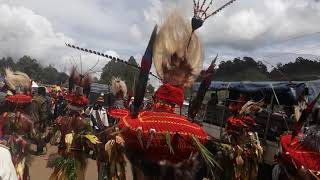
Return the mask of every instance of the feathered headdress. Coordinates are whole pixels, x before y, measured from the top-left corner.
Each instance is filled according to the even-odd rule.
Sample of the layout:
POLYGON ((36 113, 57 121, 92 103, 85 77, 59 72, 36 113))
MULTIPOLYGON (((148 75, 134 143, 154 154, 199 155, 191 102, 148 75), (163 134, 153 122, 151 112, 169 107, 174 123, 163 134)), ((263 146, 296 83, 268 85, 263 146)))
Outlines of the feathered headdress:
POLYGON ((69 92, 73 92, 75 90, 75 86, 81 87, 83 90, 83 94, 87 95, 88 96, 90 92, 91 78, 90 74, 89 73, 81 74, 78 72, 76 67, 74 65, 71 70, 70 76, 69 79, 69 92))
POLYGON ((175 86, 184 87, 190 87, 195 78, 198 76, 202 67, 203 53, 202 46, 196 34, 192 32, 192 28, 189 22, 184 19, 176 10, 168 16, 157 35, 155 43, 153 49, 153 59, 154 63, 158 76, 162 79, 163 83, 168 83, 175 86))
POLYGON ((127 87, 124 81, 122 80, 118 77, 113 77, 112 80, 112 86, 111 88, 113 95, 117 96, 120 95, 124 97, 125 95, 126 97, 127 91, 127 87))
POLYGON ((16 90, 16 87, 18 87, 24 90, 28 90, 31 89, 32 82, 28 75, 24 73, 17 71, 14 72, 8 68, 6 68, 5 71, 6 77, 5 75, 5 80, 7 87, 11 90, 16 90))
POLYGON ((263 100, 259 101, 260 102, 255 102, 250 100, 250 102, 249 100, 246 104, 245 103, 242 107, 239 113, 241 115, 248 115, 252 113, 261 112, 263 110, 262 107, 264 103, 263 100))

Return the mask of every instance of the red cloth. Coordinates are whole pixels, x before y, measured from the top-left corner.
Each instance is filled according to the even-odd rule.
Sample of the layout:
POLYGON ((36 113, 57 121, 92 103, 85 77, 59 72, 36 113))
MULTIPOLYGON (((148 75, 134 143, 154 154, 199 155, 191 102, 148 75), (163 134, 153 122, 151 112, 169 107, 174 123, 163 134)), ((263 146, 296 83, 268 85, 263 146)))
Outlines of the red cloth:
POLYGON ((320 153, 314 151, 307 147, 301 142, 300 143, 297 137, 294 138, 292 142, 291 141, 291 135, 282 135, 280 139, 280 144, 282 147, 283 152, 282 153, 281 157, 282 157, 287 161, 290 163, 294 162, 297 166, 299 169, 302 166, 307 169, 315 171, 320 171, 320 153))
POLYGON ((22 104, 31 103, 32 99, 32 96, 30 96, 22 94, 17 94, 10 96, 6 97, 6 101, 11 102, 9 103, 22 104))
POLYGON ((143 154, 143 158, 147 160, 157 161, 162 160, 168 160, 174 162, 178 162, 185 159, 189 158, 190 154, 197 151, 192 142, 191 136, 195 136, 199 139, 201 143, 205 143, 208 137, 207 133, 198 125, 190 122, 183 116, 177 114, 162 112, 144 111, 139 114, 137 118, 132 119, 130 115, 125 116, 121 119, 119 124, 119 128, 125 130, 123 133, 126 142, 126 146, 132 151, 138 153, 143 154), (170 153, 170 150, 166 142, 165 135, 167 132, 170 134, 170 138, 171 144, 173 148, 174 154, 170 153), (144 148, 142 148, 137 137, 139 128, 142 128, 142 140, 144 148), (151 129, 155 130, 154 136, 148 149, 145 148, 148 143, 151 129))
POLYGON ((74 106, 80 107, 84 107, 88 104, 88 100, 86 96, 73 94, 69 94, 65 96, 65 98, 68 102, 69 103, 74 106))
POLYGON ((183 104, 184 98, 184 92, 182 87, 179 87, 168 84, 163 84, 163 85, 159 87, 157 91, 155 93, 155 100, 162 100, 166 101, 170 103, 174 103, 180 106, 184 105, 183 104))
POLYGON ((123 117, 128 115, 129 113, 130 112, 126 109, 122 109, 112 108, 110 109, 109 109, 108 113, 111 117, 119 119, 123 117))

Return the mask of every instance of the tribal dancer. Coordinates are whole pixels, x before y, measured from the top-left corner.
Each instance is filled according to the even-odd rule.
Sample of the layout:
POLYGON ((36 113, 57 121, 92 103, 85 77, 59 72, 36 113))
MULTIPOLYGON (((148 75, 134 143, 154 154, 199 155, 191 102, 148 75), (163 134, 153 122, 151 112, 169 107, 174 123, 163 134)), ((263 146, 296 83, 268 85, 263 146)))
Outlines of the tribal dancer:
POLYGON ((128 115, 129 111, 128 110, 128 105, 131 98, 130 96, 126 97, 127 95, 127 87, 124 81, 117 77, 113 77, 112 80, 112 86, 111 88, 114 99, 108 110, 108 115, 111 117, 113 124, 116 124, 116 121, 122 117, 126 115, 128 115), (125 99, 128 98, 127 100, 125 99))
MULTIPOLYGON (((120 117, 120 121, 118 126, 119 130, 111 134, 113 138, 105 144, 106 158, 110 166, 109 177, 113 179, 125 179, 125 158, 123 153, 126 152, 132 165, 135 179, 194 179, 198 167, 196 158, 199 153, 204 160, 208 165, 210 171, 216 168, 222 169, 215 161, 210 153, 204 146, 208 139, 206 132, 198 125, 191 122, 185 117, 175 113, 175 108, 183 106, 184 96, 184 89, 191 86, 201 69, 203 57, 202 47, 200 42, 196 35, 195 30, 201 27, 206 19, 216 14, 236 0, 231 0, 221 7, 210 13, 207 11, 212 4, 211 0, 208 5, 205 0, 201 3, 194 0, 194 16, 192 19, 191 25, 176 12, 171 13, 160 29, 157 35, 157 26, 155 26, 148 45, 142 60, 140 69, 139 80, 135 86, 134 100, 129 108, 130 113, 120 117), (164 84, 157 91, 154 96, 154 103, 151 109, 145 110, 142 105, 153 59, 158 75, 164 84)), ((108 58, 114 58, 105 54, 68 44, 67 46, 108 58)), ((122 61, 118 58, 113 59, 117 60, 122 61)))
POLYGON ((257 178, 258 174, 258 169, 259 165, 262 161, 263 149, 260 143, 258 135, 254 130, 255 122, 254 117, 254 113, 262 111, 263 101, 258 102, 248 101, 238 110, 236 114, 228 118, 226 127, 225 128, 226 132, 225 136, 226 136, 225 142, 230 145, 223 145, 220 147, 224 147, 223 152, 229 160, 233 161, 232 165, 233 169, 232 173, 228 172, 236 179, 247 179, 252 180, 257 178))
POLYGON ((13 72, 6 68, 6 86, 14 95, 8 95, 5 99, 5 105, 8 110, 0 115, 0 141, 4 145, 8 147, 11 153, 14 166, 19 180, 26 180, 30 179, 28 169, 30 161, 30 154, 31 150, 29 141, 33 141, 37 142, 36 134, 34 128, 33 121, 30 116, 25 113, 25 108, 31 104, 32 98, 29 94, 31 89, 31 80, 26 74, 19 72, 13 72))
POLYGON ((56 119, 56 123, 57 127, 61 132, 61 139, 59 145, 58 154, 52 155, 51 156, 47 165, 54 168, 54 171, 49 180, 62 180, 66 179, 73 180, 84 180, 85 176, 85 171, 87 163, 87 154, 90 149, 94 149, 95 144, 99 143, 97 137, 92 134, 92 130, 84 113, 84 110, 88 103, 88 98, 84 95, 84 91, 88 95, 90 91, 90 77, 88 74, 82 75, 77 72, 75 68, 73 68, 69 79, 69 94, 65 97, 68 102, 68 111, 65 116, 61 116, 56 119))
POLYGON ((273 171, 273 176, 272 174, 274 180, 283 179, 304 179, 309 180, 313 179, 317 180, 320 179, 320 113, 320 109, 319 107, 314 110, 312 118, 313 122, 308 124, 307 125, 308 120, 311 115, 315 105, 320 99, 320 92, 317 97, 312 101, 308 104, 307 108, 303 110, 294 130, 291 134, 285 134, 280 137, 280 151, 276 158, 278 162, 273 171), (303 125, 306 127, 302 129, 303 125))
POLYGON ((123 156, 118 156, 121 151, 121 146, 125 145, 126 151, 132 165, 135 179, 152 178, 187 179, 193 179, 197 170, 197 161, 194 159, 198 152, 212 168, 218 166, 210 154, 203 146, 208 137, 204 130, 196 124, 189 122, 186 117, 180 115, 175 113, 175 108, 182 106, 184 98, 183 95, 185 87, 189 87, 201 70, 203 55, 202 46, 195 33, 191 34, 192 31, 191 26, 176 12, 173 11, 161 27, 157 35, 155 29, 152 35, 147 49, 142 61, 142 68, 144 68, 140 73, 140 78, 137 85, 133 104, 131 108, 131 113, 121 118, 119 124, 120 134, 106 144, 106 154, 110 157, 111 171, 111 177, 124 178, 124 160, 123 156), (151 110, 145 110, 141 106, 145 89, 147 83, 143 80, 147 80, 144 75, 148 75, 148 67, 149 69, 153 58, 155 65, 158 74, 164 83, 156 92, 154 96, 154 104, 151 110), (114 158, 115 152, 119 159, 114 158), (190 35, 191 35, 193 35, 189 44, 190 35))

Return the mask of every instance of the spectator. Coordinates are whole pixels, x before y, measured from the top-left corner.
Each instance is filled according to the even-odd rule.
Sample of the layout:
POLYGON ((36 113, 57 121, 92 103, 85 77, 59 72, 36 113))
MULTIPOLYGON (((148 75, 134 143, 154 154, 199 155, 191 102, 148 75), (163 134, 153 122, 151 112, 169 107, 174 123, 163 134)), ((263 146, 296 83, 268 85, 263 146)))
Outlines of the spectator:
MULTIPOLYGON (((46 92, 45 87, 38 87, 38 91, 37 95, 33 97, 31 108, 32 108, 31 113, 32 118, 36 121, 34 122, 39 122, 35 125, 37 126, 38 133, 43 133, 45 132, 45 128, 47 124, 48 120, 48 104, 46 96, 46 92)), ((43 146, 41 145, 40 147, 40 144, 37 148, 37 151, 40 155, 43 151, 43 146)))
POLYGON ((100 130, 104 129, 104 128, 109 126, 109 124, 106 110, 103 106, 104 102, 104 100, 103 96, 99 96, 101 97, 98 97, 95 103, 92 107, 87 110, 87 114, 90 114, 91 122, 95 130, 100 130))

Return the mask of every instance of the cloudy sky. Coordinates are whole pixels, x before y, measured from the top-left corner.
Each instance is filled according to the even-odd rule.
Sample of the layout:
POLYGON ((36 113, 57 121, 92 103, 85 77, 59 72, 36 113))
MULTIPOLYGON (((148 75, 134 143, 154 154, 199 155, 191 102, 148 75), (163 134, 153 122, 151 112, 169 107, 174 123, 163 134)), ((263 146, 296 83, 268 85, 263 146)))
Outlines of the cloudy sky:
MULTIPOLYGON (((37 59, 44 65, 52 64, 59 69, 66 71, 71 64, 79 60, 80 54, 84 62, 84 66, 88 68, 97 62, 98 57, 79 52, 66 47, 63 43, 67 42, 108 53, 125 59, 132 55, 139 61, 147 44, 149 36, 154 25, 163 21, 167 12, 174 7, 180 9, 188 19, 193 15, 192 0, 66 0, 0 0, 0 56, 7 56, 20 57, 24 55, 29 55, 37 59)), ((315 59, 320 57, 320 2, 316 0, 238 0, 219 14, 208 19, 198 33, 205 47, 205 65, 219 52, 220 60, 232 59, 235 57, 250 56, 260 60, 265 60, 272 64, 289 61, 298 56, 315 59)), ((98 72, 109 60, 100 58, 99 65, 95 68, 98 72)), ((227 0, 215 0, 212 8, 215 9, 222 5, 227 0)))

